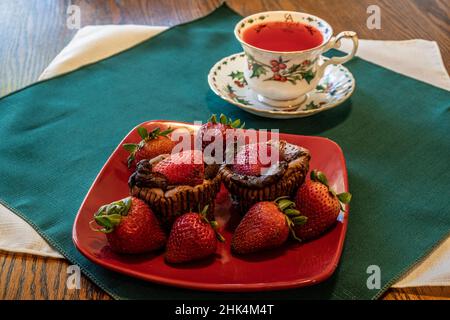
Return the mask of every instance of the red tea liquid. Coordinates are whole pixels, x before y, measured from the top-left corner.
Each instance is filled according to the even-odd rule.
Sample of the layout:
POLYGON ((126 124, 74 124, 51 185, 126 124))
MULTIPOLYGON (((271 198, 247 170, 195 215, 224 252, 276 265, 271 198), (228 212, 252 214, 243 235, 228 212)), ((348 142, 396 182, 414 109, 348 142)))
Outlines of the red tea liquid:
POLYGON ((273 51, 298 51, 310 49, 321 45, 323 41, 323 37, 320 31, 315 27, 297 22, 276 22, 259 23, 247 29, 243 33, 243 41, 258 48, 273 51))

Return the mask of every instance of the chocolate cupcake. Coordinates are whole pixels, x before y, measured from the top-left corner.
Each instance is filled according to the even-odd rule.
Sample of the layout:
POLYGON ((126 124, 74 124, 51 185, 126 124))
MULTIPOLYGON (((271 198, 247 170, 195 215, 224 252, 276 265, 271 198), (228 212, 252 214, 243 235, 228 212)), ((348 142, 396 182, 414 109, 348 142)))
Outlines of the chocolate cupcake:
MULTIPOLYGON (((205 165, 203 162, 195 164, 183 163, 178 164, 173 161, 174 155, 164 154, 150 160, 143 160, 138 163, 135 172, 129 177, 129 185, 131 195, 144 200, 151 208, 155 212, 163 226, 169 229, 178 216, 184 213, 192 211, 196 212, 208 205, 208 218, 213 220, 214 204, 216 195, 219 191, 221 181, 218 173, 219 165, 205 165)), ((194 153, 194 151, 183 151, 189 153, 194 153)))
POLYGON ((265 167, 261 166, 258 156, 253 157, 257 160, 254 164, 242 160, 248 160, 251 152, 258 152, 260 145, 255 144, 242 146, 235 154, 235 160, 233 164, 225 164, 221 166, 220 173, 223 183, 230 193, 232 197, 233 203, 243 214, 254 204, 261 201, 272 201, 281 196, 292 196, 299 187, 304 181, 309 168, 310 154, 308 150, 282 140, 280 141, 268 141, 266 148, 278 151, 278 161, 265 167))

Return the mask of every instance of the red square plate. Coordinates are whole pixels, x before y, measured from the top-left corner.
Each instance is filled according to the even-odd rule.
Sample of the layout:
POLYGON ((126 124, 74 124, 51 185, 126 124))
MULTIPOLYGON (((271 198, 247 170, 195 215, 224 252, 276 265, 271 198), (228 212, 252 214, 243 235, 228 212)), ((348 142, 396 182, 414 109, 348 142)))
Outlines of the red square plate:
MULTIPOLYGON (((129 196, 127 181, 130 174, 126 166, 127 152, 120 146, 124 143, 135 142, 140 140, 134 128, 114 151, 100 172, 79 209, 73 228, 73 240, 79 251, 93 262, 109 269, 138 278, 158 283, 194 289, 220 291, 254 291, 283 289, 313 285, 330 277, 338 264, 342 250, 348 221, 347 214, 341 214, 335 227, 318 239, 301 244, 293 243, 272 251, 245 257, 233 256, 230 251, 231 227, 233 219, 228 219, 233 216, 227 191, 223 188, 217 197, 215 214, 219 221, 229 221, 221 232, 227 240, 225 244, 220 245, 215 257, 201 262, 178 266, 167 265, 164 261, 163 252, 136 256, 118 255, 111 251, 104 235, 89 229, 89 222, 98 208, 102 205, 129 196)), ((310 167, 319 169, 327 175, 331 187, 338 193, 348 191, 346 166, 341 148, 333 141, 320 137, 280 134, 280 139, 302 146, 310 150, 312 157, 310 167)), ((151 129, 157 127, 186 127, 193 129, 193 125, 184 123, 164 121, 151 121, 139 125, 151 129)))

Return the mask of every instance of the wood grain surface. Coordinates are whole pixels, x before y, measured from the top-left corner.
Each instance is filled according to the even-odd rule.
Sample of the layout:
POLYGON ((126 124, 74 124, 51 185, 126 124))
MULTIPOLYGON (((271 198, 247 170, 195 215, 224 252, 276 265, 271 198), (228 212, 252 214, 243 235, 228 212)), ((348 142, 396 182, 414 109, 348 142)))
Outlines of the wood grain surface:
MULTIPOLYGON (((210 12, 220 5, 221 0, 114 0, 1 0, 0 8, 0 97, 34 82, 54 57, 70 40, 77 31, 68 29, 66 23, 68 6, 73 4, 81 7, 81 26, 103 24, 124 24, 173 25, 200 17, 210 12)), ((402 40, 418 38, 437 41, 440 47, 446 68, 450 70, 450 1, 445 0, 266 0, 245 1, 241 0, 231 0, 226 2, 236 11, 243 15, 248 15, 259 11, 283 9, 308 12, 320 16, 329 22, 337 32, 344 30, 355 30, 362 39, 402 40), (381 10, 381 30, 369 30, 366 25, 368 5, 378 5, 381 10)), ((83 276, 80 290, 70 290, 66 287, 68 262, 61 260, 0 252, 0 299, 109 299, 111 298, 83 276)), ((391 289, 382 297, 387 300, 404 299, 418 300, 427 299, 450 299, 450 287, 422 287, 424 288, 391 289)))
MULTIPOLYGON (((0 251, 0 300, 9 299, 35 299, 39 300, 54 299, 107 300, 112 298, 84 276, 81 277, 80 289, 68 289, 66 285, 69 275, 67 272, 68 262, 64 260, 3 252, 0 251)), ((381 299, 388 300, 450 300, 450 287, 418 287, 416 288, 394 289, 390 289, 381 299)))

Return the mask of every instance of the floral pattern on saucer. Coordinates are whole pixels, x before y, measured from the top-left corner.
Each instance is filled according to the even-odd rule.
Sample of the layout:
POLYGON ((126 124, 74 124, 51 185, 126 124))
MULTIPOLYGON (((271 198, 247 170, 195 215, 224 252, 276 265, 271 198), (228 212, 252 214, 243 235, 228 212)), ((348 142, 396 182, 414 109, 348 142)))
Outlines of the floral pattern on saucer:
MULTIPOLYGON (((208 81, 211 88, 218 96, 246 111, 263 117, 284 119, 304 117, 309 116, 330 109, 339 105, 349 98, 352 94, 355 88, 355 81, 353 76, 347 68, 341 65, 331 65, 326 69, 323 77, 315 89, 309 93, 306 101, 302 104, 281 110, 265 104, 259 101, 256 95, 248 86, 247 82, 244 77, 243 70, 248 64, 244 53, 238 53, 225 58, 216 63, 210 71, 208 77, 208 81)), ((328 59, 324 57, 320 59, 328 59)))
POLYGON ((263 75, 266 75, 264 81, 277 81, 284 82, 288 81, 293 84, 304 79, 309 84, 316 74, 312 67, 317 60, 317 58, 313 60, 305 60, 300 63, 287 67, 288 60, 283 60, 282 55, 276 60, 270 61, 270 65, 264 63, 256 60, 253 56, 247 53, 248 69, 252 71, 250 78, 254 77, 258 78, 263 75))

